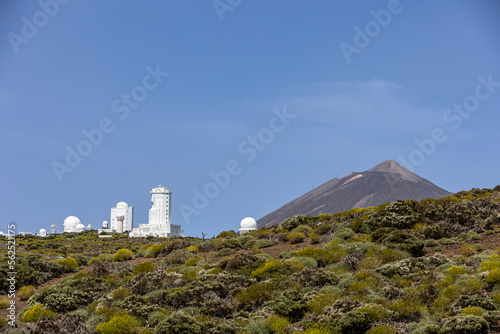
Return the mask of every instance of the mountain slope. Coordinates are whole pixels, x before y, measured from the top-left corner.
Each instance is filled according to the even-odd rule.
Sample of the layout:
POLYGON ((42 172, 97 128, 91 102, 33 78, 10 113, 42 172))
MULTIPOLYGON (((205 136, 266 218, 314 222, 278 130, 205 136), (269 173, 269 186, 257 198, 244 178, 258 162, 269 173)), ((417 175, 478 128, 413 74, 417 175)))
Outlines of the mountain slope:
POLYGON ((362 173, 352 173, 340 179, 335 178, 314 189, 300 197, 292 201, 275 211, 258 220, 258 227, 274 225, 291 216, 301 214, 314 216, 323 213, 333 213, 348 210, 355 207, 364 207, 375 206, 401 199, 411 199, 420 200, 428 197, 437 198, 447 195, 451 193, 435 185, 429 181, 413 173, 393 160, 387 160, 372 168, 362 173))

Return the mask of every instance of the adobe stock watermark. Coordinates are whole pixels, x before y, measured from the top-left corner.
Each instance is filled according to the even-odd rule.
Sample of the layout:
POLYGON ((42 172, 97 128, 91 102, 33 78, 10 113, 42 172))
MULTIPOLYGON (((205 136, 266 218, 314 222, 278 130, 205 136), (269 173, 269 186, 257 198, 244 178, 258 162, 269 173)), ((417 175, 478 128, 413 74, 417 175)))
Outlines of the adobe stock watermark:
POLYGON ((7 275, 5 278, 7 282, 7 295, 9 302, 7 309, 7 321, 10 327, 14 327, 16 326, 15 322, 16 318, 16 302, 15 298, 17 273, 16 270, 16 241, 15 243, 16 227, 17 227, 15 223, 10 223, 7 227, 7 242, 8 240, 7 248, 8 250, 6 259, 7 261, 7 275))
POLYGON ((31 16, 31 19, 25 16, 21 18, 22 23, 20 33, 8 32, 7 37, 15 53, 19 53, 19 47, 23 44, 28 44, 30 40, 36 37, 41 29, 47 25, 49 21, 59 13, 61 6, 68 4, 71 0, 41 0, 37 2, 40 9, 31 16))
POLYGON ((212 4, 220 20, 220 21, 224 21, 224 16, 226 12, 231 12, 243 2, 243 0, 214 0, 212 4))
POLYGON ((369 46, 374 39, 379 36, 383 29, 387 27, 392 21, 393 17, 399 14, 403 11, 404 7, 401 5, 400 0, 389 0, 386 6, 386 9, 382 9, 378 11, 373 10, 369 12, 373 19, 366 23, 363 28, 356 26, 353 29, 355 33, 354 35, 352 44, 343 41, 338 45, 348 64, 352 63, 352 58, 353 54, 360 54, 362 50, 369 46))
POLYGON ((244 164, 253 162, 258 156, 260 152, 264 151, 274 140, 277 134, 283 132, 286 128, 297 115, 292 114, 287 111, 285 106, 281 111, 277 109, 273 110, 273 116, 269 121, 268 126, 259 130, 256 135, 249 136, 238 145, 236 149, 241 158, 230 160, 226 163, 224 169, 217 172, 210 171, 208 174, 210 181, 200 188, 194 188, 191 206, 183 203, 178 206, 185 223, 190 224, 191 216, 200 214, 202 210, 208 207, 210 201, 218 197, 222 190, 228 187, 232 179, 242 173, 244 164))
MULTIPOLYGON (((62 162, 54 161, 50 164, 59 182, 63 182, 63 175, 71 173, 83 162, 83 159, 91 154, 95 148, 101 145, 105 137, 114 131, 116 127, 116 122, 109 117, 104 117, 98 122, 96 127, 90 130, 84 129, 81 132, 84 138, 80 140, 75 146, 66 145, 66 157, 62 162)), ((111 112, 121 121, 125 120, 130 114, 131 110, 137 109, 141 102, 147 98, 149 93, 156 89, 170 73, 161 71, 159 65, 154 69, 149 66, 145 68, 146 72, 140 84, 135 86, 126 94, 122 94, 111 102, 110 107, 111 112)))
MULTIPOLYGON (((467 119, 475 112, 479 109, 481 102, 489 98, 496 90, 500 85, 500 81, 493 81, 493 74, 489 74, 486 79, 484 76, 478 76, 479 83, 475 88, 474 93, 464 98, 463 102, 460 104, 455 103, 452 108, 446 109, 442 116, 443 121, 454 131, 458 130, 465 119, 467 119)), ((425 162, 426 158, 430 156, 435 152, 438 145, 442 144, 448 140, 447 130, 440 127, 436 127, 431 131, 430 136, 421 140, 416 139, 414 142, 417 147, 406 157, 400 155, 398 158, 399 162, 411 171, 415 171, 415 167, 422 165, 425 162)))

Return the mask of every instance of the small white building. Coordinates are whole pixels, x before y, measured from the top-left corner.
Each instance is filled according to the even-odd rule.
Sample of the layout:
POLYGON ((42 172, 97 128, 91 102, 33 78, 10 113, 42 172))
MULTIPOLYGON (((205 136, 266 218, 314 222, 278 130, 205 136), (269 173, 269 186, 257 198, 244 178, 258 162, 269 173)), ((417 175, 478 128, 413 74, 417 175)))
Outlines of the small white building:
POLYGON ((111 227, 110 227, 112 231, 118 231, 118 226, 119 222, 118 217, 124 217, 123 219, 122 226, 123 232, 131 231, 133 227, 133 207, 129 207, 127 203, 124 202, 120 202, 116 204, 116 207, 111 207, 111 227))
POLYGON ((171 200, 172 192, 167 187, 159 186, 151 190, 151 198, 152 206, 149 212, 149 220, 148 224, 140 224, 138 228, 134 228, 129 235, 131 237, 138 237, 155 236, 159 237, 178 236, 182 236, 183 232, 180 225, 175 225, 171 224, 171 200))
POLYGON ((84 226, 81 222, 79 225, 78 223, 75 227, 75 232, 80 233, 80 232, 84 232, 85 230, 85 224, 84 226))
POLYGON ((42 237, 46 237, 47 236, 47 232, 46 230, 42 228, 42 229, 39 230, 38 236, 42 237))
POLYGON ((64 221, 63 225, 64 227, 64 232, 72 233, 77 232, 76 227, 77 225, 81 224, 81 222, 79 218, 75 216, 68 216, 64 221))
POLYGON ((248 231, 257 230, 257 223, 255 219, 251 217, 246 217, 241 221, 239 230, 241 234, 248 232, 248 231))

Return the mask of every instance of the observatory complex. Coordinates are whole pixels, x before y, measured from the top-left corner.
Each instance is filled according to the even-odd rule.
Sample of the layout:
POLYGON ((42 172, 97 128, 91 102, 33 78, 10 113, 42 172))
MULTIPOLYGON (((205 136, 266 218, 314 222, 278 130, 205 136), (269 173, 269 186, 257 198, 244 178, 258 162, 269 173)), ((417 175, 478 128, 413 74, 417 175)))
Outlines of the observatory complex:
POLYGON ((133 228, 131 233, 128 235, 131 237, 138 237, 155 236, 159 237, 178 236, 182 236, 183 232, 180 225, 171 224, 171 200, 172 192, 167 188, 160 185, 159 186, 151 190, 151 198, 152 206, 149 212, 149 219, 148 224, 140 224, 138 228, 133 228))

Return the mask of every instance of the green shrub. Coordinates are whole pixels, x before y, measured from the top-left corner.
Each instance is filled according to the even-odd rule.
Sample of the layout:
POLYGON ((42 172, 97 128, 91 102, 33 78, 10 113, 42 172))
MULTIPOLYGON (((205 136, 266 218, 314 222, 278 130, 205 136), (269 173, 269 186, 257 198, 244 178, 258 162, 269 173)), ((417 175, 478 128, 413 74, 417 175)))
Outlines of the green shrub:
POLYGON ((440 326, 430 323, 426 323, 422 322, 422 323, 415 324, 412 328, 411 334, 439 334, 441 330, 440 326))
POLYGON ((341 334, 342 333, 363 334, 370 329, 371 324, 369 320, 369 314, 365 312, 350 311, 344 314, 337 314, 331 318, 331 326, 339 329, 341 334))
POLYGON ((73 271, 78 267, 78 263, 75 259, 71 257, 69 257, 65 258, 59 259, 55 262, 60 265, 64 268, 65 271, 73 271))
POLYGON ((351 238, 354 235, 354 231, 350 228, 339 228, 341 229, 337 229, 333 234, 333 238, 344 240, 351 238))
POLYGON ((433 239, 428 239, 427 241, 426 239, 425 246, 428 247, 433 247, 437 246, 437 242, 433 239))
POLYGON ((310 257, 296 257, 289 260, 291 261, 295 261, 302 264, 305 267, 312 268, 316 268, 318 265, 318 263, 314 258, 310 257))
POLYGON ((7 327, 8 323, 7 319, 4 317, 0 317, 0 330, 1 330, 7 327))
POLYGON ((415 235, 412 231, 406 230, 398 230, 390 233, 382 239, 382 244, 391 248, 395 248, 409 253, 413 256, 419 256, 423 255, 424 242, 415 235))
POLYGON ((219 250, 216 254, 218 256, 225 256, 230 255, 235 253, 235 250, 230 248, 223 248, 219 250))
POLYGON ((217 237, 218 238, 232 238, 236 236, 236 233, 233 231, 223 231, 222 233, 221 231, 217 237))
POLYGON ((274 301, 274 305, 270 308, 278 315, 289 319, 294 322, 300 320, 303 316, 307 309, 307 305, 305 300, 302 294, 298 292, 291 290, 286 291, 274 301))
POLYGON ((314 233, 309 235, 310 243, 313 244, 317 244, 319 243, 321 239, 321 235, 314 233))
POLYGON ((154 258, 158 256, 158 254, 159 254, 164 251, 165 247, 166 249, 167 242, 163 242, 165 243, 151 245, 151 246, 147 248, 144 252, 144 256, 148 258, 154 258))
POLYGON ((443 238, 439 240, 440 244, 443 245, 449 245, 454 244, 458 242, 456 239, 450 238, 443 238))
POLYGON ((399 333, 395 328, 391 326, 386 324, 382 324, 374 327, 366 332, 366 334, 397 334, 399 333))
POLYGON ((481 316, 485 313, 485 310, 483 308, 475 306, 469 306, 463 309, 462 309, 460 313, 464 315, 468 315, 481 316))
POLYGON ((285 261, 281 262, 277 262, 273 259, 268 259, 263 265, 256 269, 251 273, 250 278, 254 278, 261 279, 265 277, 272 276, 279 276, 288 275, 294 272, 301 271, 304 267, 301 263, 293 262, 287 262, 285 261))
POLYGON ((240 309, 245 308, 250 309, 254 307, 259 306, 264 302, 275 298, 275 291, 273 287, 269 284, 263 283, 257 283, 250 286, 244 290, 235 294, 233 301, 234 305, 240 309))
POLYGON ((312 228, 306 225, 301 225, 297 227, 290 231, 292 233, 303 233, 307 235, 312 231, 312 228))
POLYGON ((487 322, 484 318, 470 315, 464 316, 457 316, 449 318, 443 320, 443 324, 441 328, 441 334, 487 334, 489 331, 489 326, 487 322))
POLYGON ((8 296, 0 296, 0 309, 4 309, 8 307, 9 307, 10 303, 10 298, 9 300, 8 296))
POLYGON ((485 277, 485 281, 489 283, 496 283, 500 282, 500 269, 493 269, 487 273, 485 277))
POLYGON ((390 316, 392 312, 383 306, 378 304, 372 303, 367 303, 369 304, 364 304, 364 305, 357 309, 357 311, 362 312, 366 312, 369 314, 368 319, 372 322, 382 321, 390 316))
POLYGON ((316 296, 307 303, 308 308, 318 315, 322 314, 325 307, 328 306, 332 305, 335 301, 341 297, 341 293, 327 290, 325 290, 316 295, 316 296))
POLYGON ((248 327, 246 328, 249 334, 271 334, 274 332, 266 325, 264 320, 256 320, 258 321, 253 321, 249 323, 248 327))
POLYGON ((137 264, 133 271, 134 274, 145 273, 149 272, 154 271, 158 268, 157 267, 156 263, 152 262, 143 262, 138 264, 137 264))
POLYGON ((109 322, 99 324, 96 328, 96 332, 103 334, 114 334, 118 333, 123 334, 132 334, 137 332, 141 325, 134 317, 130 315, 125 314, 112 317, 109 322))
POLYGON ((435 247, 434 250, 436 252, 441 252, 442 250, 442 248, 440 247, 435 247))
POLYGON ((113 256, 113 261, 121 261, 130 260, 134 258, 134 254, 131 250, 127 249, 119 249, 113 256))
POLYGON ((255 246, 260 249, 261 248, 265 248, 269 247, 273 245, 273 242, 269 240, 265 239, 260 239, 255 242, 255 246))
POLYGON ((22 301, 27 300, 35 293, 34 287, 31 285, 27 285, 29 286, 24 286, 20 288, 17 292, 17 295, 22 301))
POLYGON ((132 292, 128 289, 124 287, 120 287, 120 288, 115 289, 112 294, 113 300, 123 300, 129 296, 132 295, 132 292))
POLYGON ((162 311, 155 311, 148 315, 148 323, 154 326, 158 325, 161 321, 167 318, 168 314, 169 313, 164 310, 162 311))
POLYGON ((280 334, 287 334, 290 323, 286 318, 280 316, 274 315, 265 320, 265 325, 273 331, 273 333, 280 334))
POLYGON ((37 305, 30 306, 28 310, 21 315, 21 320, 24 322, 36 322, 40 317, 44 316, 50 318, 56 315, 55 314, 55 313, 51 311, 46 309, 40 304, 35 304, 37 305))
POLYGON ((304 241, 306 237, 303 233, 298 232, 296 233, 292 233, 288 234, 287 238, 291 243, 292 244, 296 244, 300 243, 304 241))
POLYGON ((301 249, 297 251, 295 255, 298 257, 310 257, 315 259, 320 267, 323 267, 329 264, 339 262, 348 254, 346 250, 342 247, 336 245, 334 246, 328 246, 329 249, 323 248, 318 248, 306 247, 301 249))
POLYGON ((194 318, 190 316, 180 313, 176 313, 171 315, 167 318, 160 322, 156 327, 156 332, 160 334, 201 334, 201 324, 194 318))

